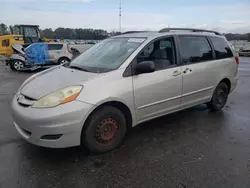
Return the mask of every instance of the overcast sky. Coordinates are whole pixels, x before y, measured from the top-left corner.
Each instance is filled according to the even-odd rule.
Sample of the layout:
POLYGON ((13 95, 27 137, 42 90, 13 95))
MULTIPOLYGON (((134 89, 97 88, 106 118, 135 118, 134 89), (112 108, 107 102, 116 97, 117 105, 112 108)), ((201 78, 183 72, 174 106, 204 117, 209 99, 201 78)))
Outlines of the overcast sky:
MULTIPOLYGON (((157 30, 168 26, 175 27, 194 27, 208 29, 214 29, 223 32, 237 32, 239 33, 250 32, 250 0, 122 0, 122 27, 123 31, 128 30, 138 30, 142 29, 157 30)), ((1 9, 0 12, 0 21, 9 25, 20 24, 39 24, 41 29, 48 28, 66 27, 73 28, 101 28, 110 31, 119 29, 119 0, 0 0, 1 9)))

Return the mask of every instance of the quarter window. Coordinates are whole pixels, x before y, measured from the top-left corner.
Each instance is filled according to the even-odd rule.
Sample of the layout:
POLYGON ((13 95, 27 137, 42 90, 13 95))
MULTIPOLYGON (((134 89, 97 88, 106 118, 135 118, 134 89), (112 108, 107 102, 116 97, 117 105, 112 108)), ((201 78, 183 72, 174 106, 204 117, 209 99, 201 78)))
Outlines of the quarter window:
POLYGON ((49 44, 48 47, 49 50, 61 50, 63 46, 63 44, 49 44))
POLYGON ((211 37, 211 40, 215 50, 216 59, 221 59, 233 57, 233 54, 228 44, 224 38, 215 37, 211 37))
POLYGON ((2 42, 2 46, 4 47, 8 47, 10 44, 9 39, 4 40, 2 42))
POLYGON ((196 63, 211 60, 213 60, 212 48, 210 46, 206 37, 194 36, 180 36, 179 38, 180 42, 180 46, 182 61, 182 63, 196 63))

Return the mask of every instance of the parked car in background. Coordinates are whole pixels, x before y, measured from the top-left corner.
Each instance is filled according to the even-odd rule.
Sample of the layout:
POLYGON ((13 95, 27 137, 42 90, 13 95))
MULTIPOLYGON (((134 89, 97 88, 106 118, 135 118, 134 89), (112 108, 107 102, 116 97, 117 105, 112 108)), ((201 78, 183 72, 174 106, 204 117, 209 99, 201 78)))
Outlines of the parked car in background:
POLYGON ((6 61, 12 70, 18 71, 25 70, 34 70, 41 67, 48 67, 56 65, 63 64, 69 62, 73 59, 73 55, 71 50, 68 44, 66 43, 34 43, 25 48, 26 49, 20 47, 22 46, 14 45, 13 48, 16 53, 12 55, 9 60, 6 61))
POLYGON ((243 56, 250 57, 250 47, 246 48, 244 48, 239 51, 239 56, 243 56))
POLYGON ((239 60, 224 36, 219 32, 195 29, 166 28, 158 32, 132 32, 106 39, 91 48, 70 63, 55 67, 34 75, 26 80, 19 89, 12 102, 12 112, 15 128, 25 140, 33 144, 46 147, 59 148, 84 145, 92 151, 99 153, 110 151, 120 145, 128 129, 148 120, 204 103, 213 111, 220 111, 225 105, 229 95, 235 88, 237 83, 237 71, 239 60), (182 30, 175 33, 174 30, 182 30))
POLYGON ((66 40, 65 38, 64 42, 71 45, 76 44, 75 41, 71 40, 66 40))

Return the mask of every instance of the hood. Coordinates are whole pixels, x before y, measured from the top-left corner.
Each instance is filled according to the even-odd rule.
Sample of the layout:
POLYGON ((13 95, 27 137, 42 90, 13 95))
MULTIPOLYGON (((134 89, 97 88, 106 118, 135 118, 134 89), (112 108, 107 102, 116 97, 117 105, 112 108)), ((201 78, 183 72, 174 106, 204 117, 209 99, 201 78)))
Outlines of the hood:
POLYGON ((16 45, 12 45, 13 50, 16 52, 22 54, 20 55, 25 55, 25 52, 23 50, 23 46, 22 45, 14 44, 16 45))
POLYGON ((59 67, 44 71, 44 73, 40 73, 36 76, 32 77, 33 78, 26 83, 25 83, 20 90, 21 93, 26 96, 33 99, 37 100, 41 98, 50 93, 69 86, 80 85, 84 85, 84 81, 85 82, 95 77, 97 77, 101 75, 99 74, 91 73, 77 70, 71 69, 61 66, 59 66, 59 67))

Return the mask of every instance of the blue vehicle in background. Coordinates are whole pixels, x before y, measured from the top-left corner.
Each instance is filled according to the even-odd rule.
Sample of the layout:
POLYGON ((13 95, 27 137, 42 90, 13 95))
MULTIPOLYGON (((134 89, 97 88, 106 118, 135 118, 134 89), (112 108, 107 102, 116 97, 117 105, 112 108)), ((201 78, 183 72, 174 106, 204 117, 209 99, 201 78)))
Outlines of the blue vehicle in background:
POLYGON ((30 45, 24 50, 25 52, 25 57, 26 61, 30 64, 40 65, 49 64, 49 56, 48 43, 34 43, 30 45))
POLYGON ((11 69, 16 71, 29 70, 35 70, 39 68, 45 68, 70 62, 75 56, 80 55, 74 50, 70 49, 69 45, 66 43, 45 43, 41 42, 39 43, 33 43, 27 46, 26 48, 21 45, 13 45, 12 47, 15 53, 6 61, 6 64, 10 66, 11 69))

